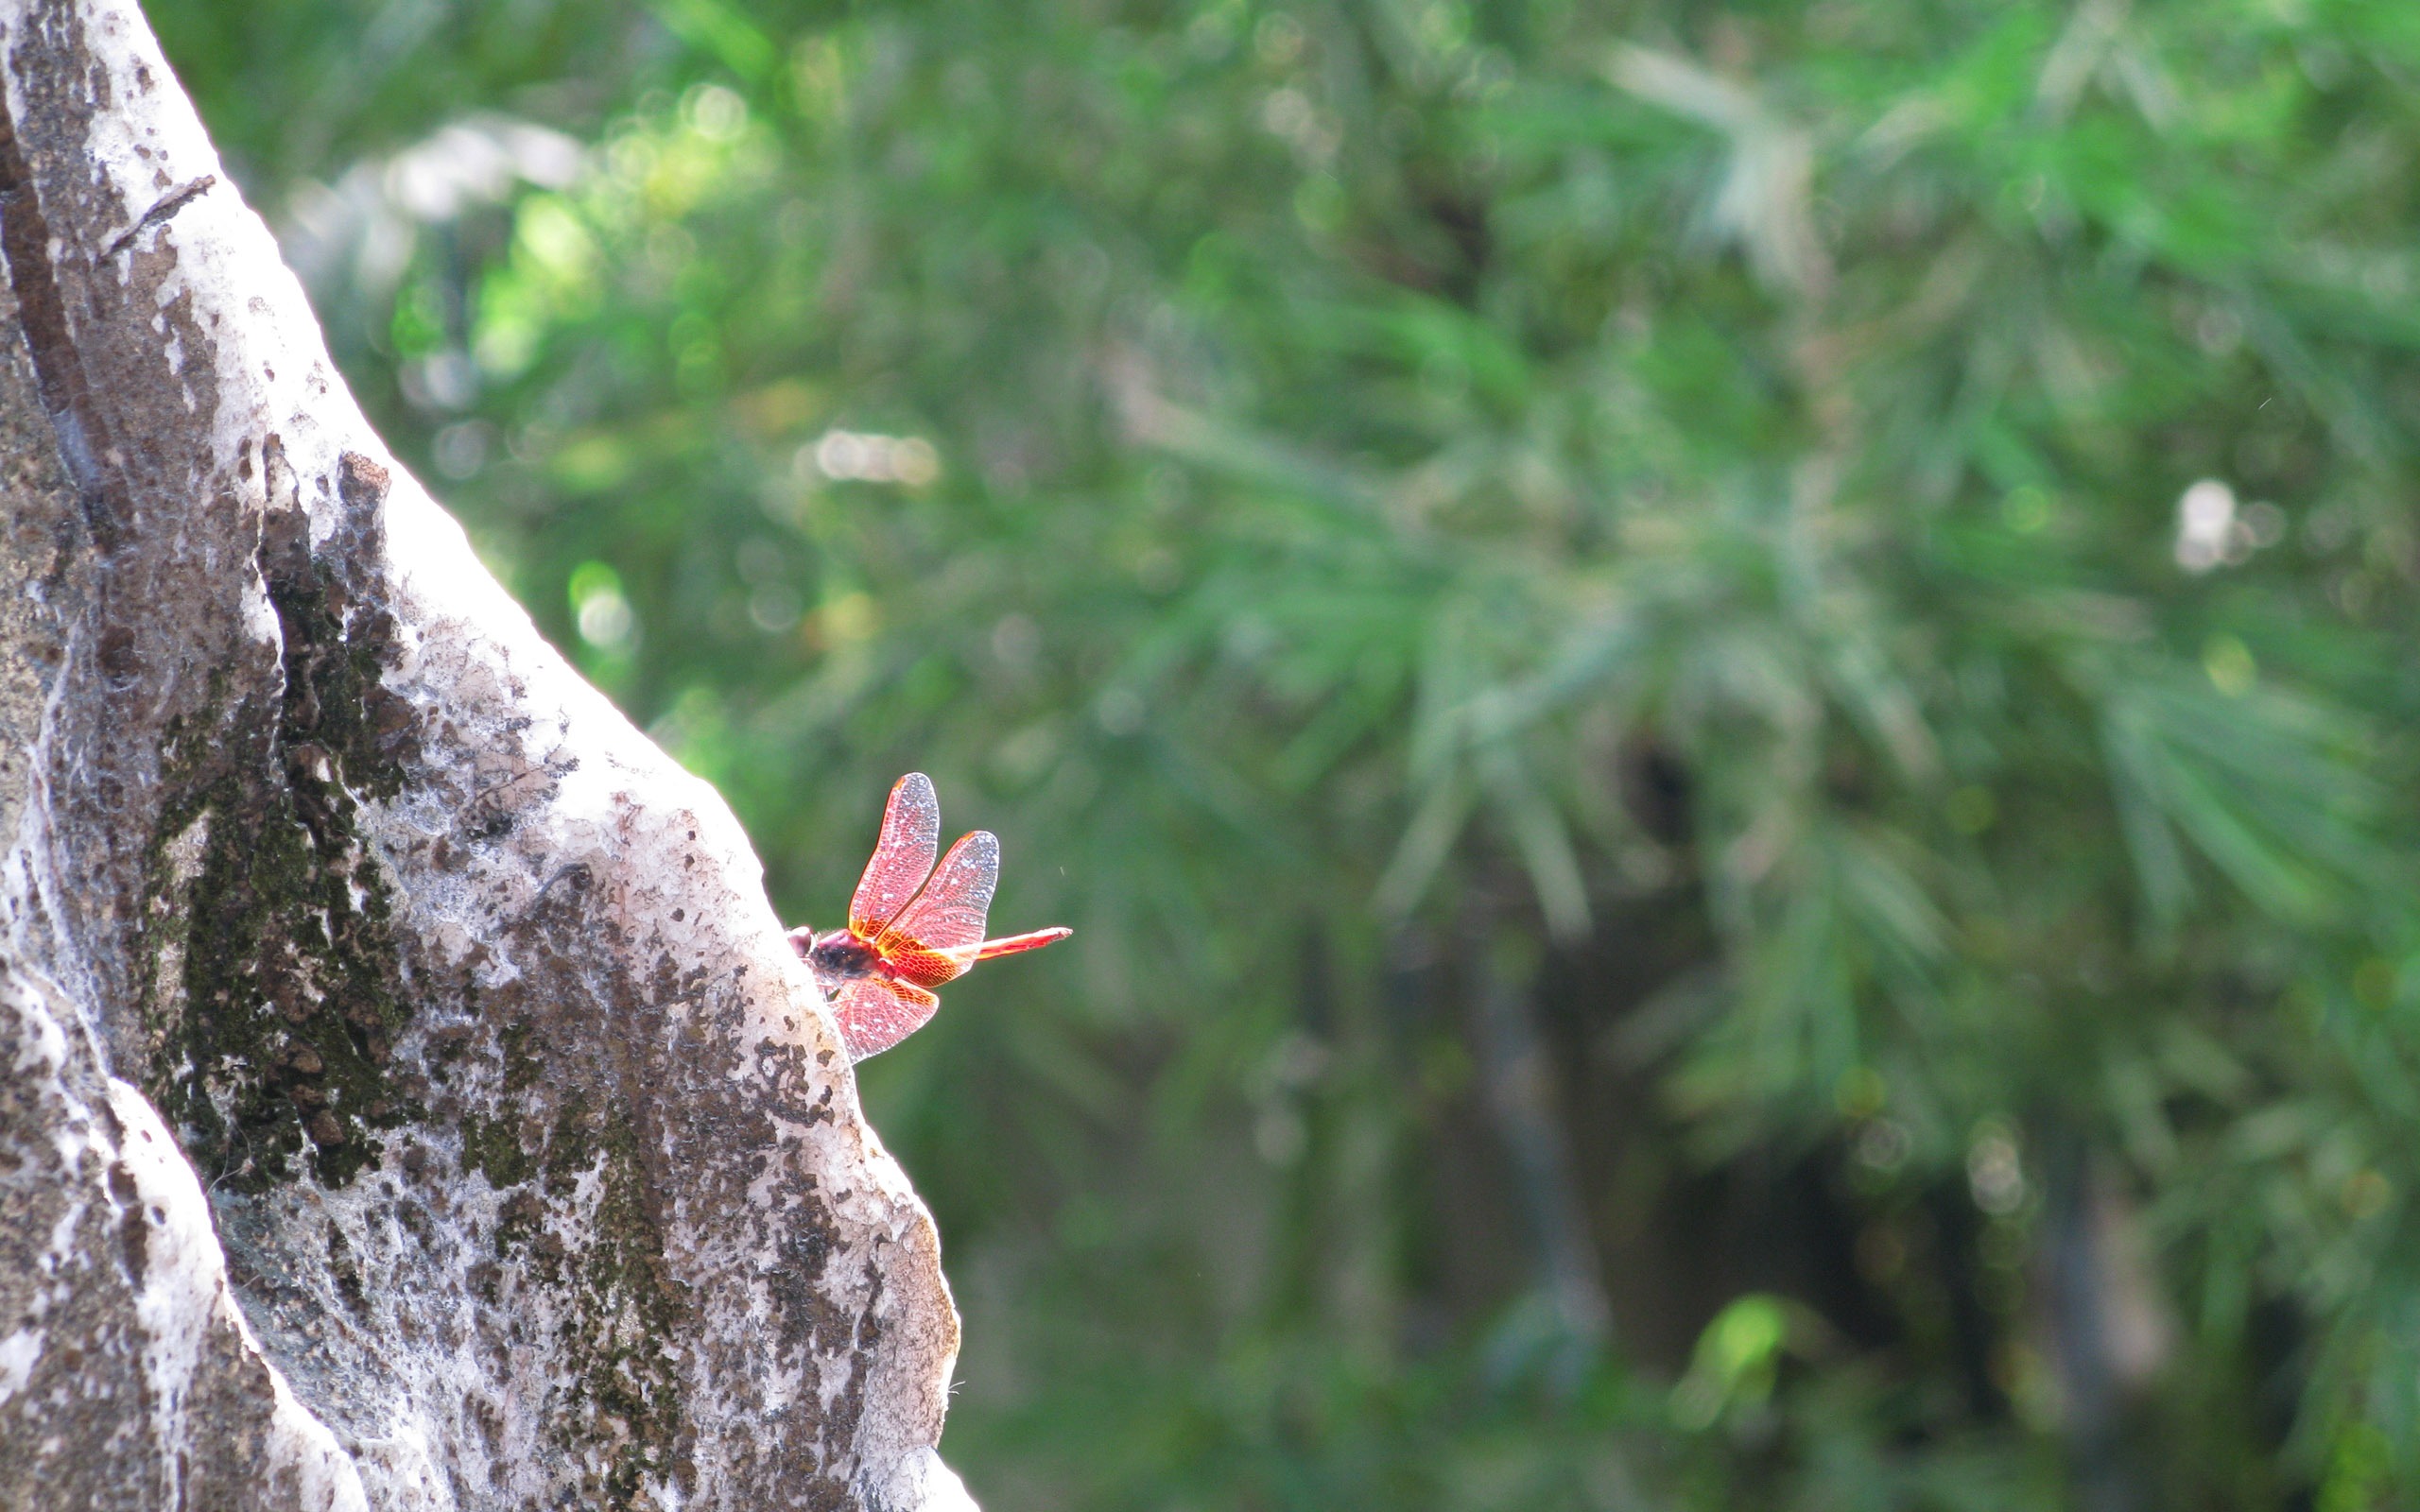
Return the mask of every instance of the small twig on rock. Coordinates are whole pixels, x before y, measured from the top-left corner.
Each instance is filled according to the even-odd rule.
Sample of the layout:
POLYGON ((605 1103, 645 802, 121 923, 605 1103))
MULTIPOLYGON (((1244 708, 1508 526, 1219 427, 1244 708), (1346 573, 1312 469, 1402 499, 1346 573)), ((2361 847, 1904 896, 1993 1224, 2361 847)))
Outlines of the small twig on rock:
POLYGON ((158 201, 139 218, 133 226, 114 239, 106 249, 105 258, 113 258, 129 248, 143 232, 166 220, 217 182, 216 175, 205 174, 191 180, 158 201))

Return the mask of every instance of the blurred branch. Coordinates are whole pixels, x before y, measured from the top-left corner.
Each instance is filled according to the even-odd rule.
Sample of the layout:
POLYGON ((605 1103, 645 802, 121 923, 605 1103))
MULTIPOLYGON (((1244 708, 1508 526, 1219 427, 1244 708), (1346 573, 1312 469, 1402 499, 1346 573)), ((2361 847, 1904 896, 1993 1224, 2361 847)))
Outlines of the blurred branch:
POLYGON ((1482 1094, 1511 1164, 1519 1203, 1529 1227, 1538 1290, 1552 1311, 1565 1343, 1553 1367, 1566 1386, 1611 1340, 1611 1314, 1584 1199, 1577 1186, 1569 1144, 1556 1111, 1554 1067, 1538 1025, 1530 978, 1514 937, 1481 909, 1465 926, 1463 957, 1473 974, 1473 1014, 1482 1094))
POLYGON ((2050 1143, 2044 1224, 2044 1310, 2058 1375, 2067 1449, 2082 1512, 2129 1512, 2153 1504, 2125 1432, 2130 1394, 2157 1371, 2167 1353, 2167 1331, 2152 1282, 2142 1274, 2143 1259, 2129 1248, 2134 1239, 2126 1213, 2081 1140, 2066 1135, 2050 1143))
POLYGON ((1724 133, 1731 141, 1731 160, 1707 211, 1710 229, 1741 244, 1757 274, 1769 286, 1818 299, 1833 284, 1833 267, 1817 233, 1811 212, 1814 160, 1810 135, 1778 117, 1751 87, 1715 75, 1685 58, 1628 44, 1616 50, 1608 68, 1613 81, 1637 96, 1724 133))

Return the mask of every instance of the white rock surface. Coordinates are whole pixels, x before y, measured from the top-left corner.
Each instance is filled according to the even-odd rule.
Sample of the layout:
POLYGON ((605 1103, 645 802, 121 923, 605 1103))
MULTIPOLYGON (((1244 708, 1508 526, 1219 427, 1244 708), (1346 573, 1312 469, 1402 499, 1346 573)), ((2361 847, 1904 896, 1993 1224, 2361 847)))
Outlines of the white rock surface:
POLYGON ((61 1507, 970 1509, 964 1489, 934 1455, 958 1335, 930 1219, 860 1116, 845 1054, 767 902, 749 844, 719 798, 664 757, 554 654, 471 554, 459 530, 388 456, 333 370, 300 289, 226 177, 134 6, 118 0, 0 4, 8 125, 0 178, 0 1505, 61 1507))

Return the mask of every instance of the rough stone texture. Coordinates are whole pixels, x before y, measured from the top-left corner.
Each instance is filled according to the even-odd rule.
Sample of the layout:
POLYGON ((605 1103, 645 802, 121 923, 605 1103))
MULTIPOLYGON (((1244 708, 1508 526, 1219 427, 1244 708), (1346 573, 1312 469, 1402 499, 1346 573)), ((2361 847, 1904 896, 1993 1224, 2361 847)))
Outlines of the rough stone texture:
POLYGON ((929 1218, 864 1123, 835 1030, 766 902, 750 847, 717 797, 669 763, 566 668, 475 561, 457 526, 389 459, 333 370, 299 288, 225 176, 134 6, 120 0, 0 0, 0 1506, 77 1508, 972 1507, 934 1453, 958 1333, 929 1218))

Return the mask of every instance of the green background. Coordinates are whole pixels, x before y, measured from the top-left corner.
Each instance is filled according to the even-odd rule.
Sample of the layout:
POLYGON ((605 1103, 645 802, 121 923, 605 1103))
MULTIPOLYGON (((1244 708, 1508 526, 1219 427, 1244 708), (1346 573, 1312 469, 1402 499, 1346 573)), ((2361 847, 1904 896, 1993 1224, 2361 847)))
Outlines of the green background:
POLYGON ((148 11, 244 191, 276 225, 371 415, 555 643, 747 821, 786 919, 836 924, 895 774, 930 771, 950 830, 994 828, 1008 853, 995 929, 1073 924, 1075 940, 957 984, 936 1023, 860 1073, 874 1120, 939 1215, 968 1335, 944 1451, 989 1509, 2377 1508, 2420 1497, 2420 918, 2411 866, 2420 692, 2411 643, 2420 557, 2420 9, 2404 0, 1829 0, 1825 3, 742 4, 733 0, 155 0, 148 11))

